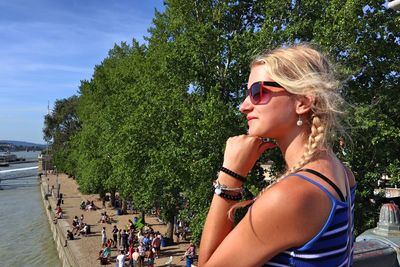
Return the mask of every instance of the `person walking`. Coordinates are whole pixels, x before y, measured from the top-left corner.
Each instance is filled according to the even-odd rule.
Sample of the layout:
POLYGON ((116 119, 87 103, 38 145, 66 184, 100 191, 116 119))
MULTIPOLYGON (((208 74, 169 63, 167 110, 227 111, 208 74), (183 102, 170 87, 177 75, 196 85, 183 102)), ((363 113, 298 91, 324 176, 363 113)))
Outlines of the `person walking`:
POLYGON ((189 246, 185 252, 184 256, 181 258, 181 262, 184 259, 186 259, 185 267, 191 267, 193 263, 195 255, 195 247, 194 243, 191 242, 189 246))
POLYGON ((120 254, 116 257, 116 267, 124 267, 125 265, 125 260, 126 256, 124 251, 122 250, 120 250, 120 254))
POLYGON ((121 235, 122 237, 122 243, 123 249, 125 252, 128 251, 128 235, 125 229, 124 229, 121 235))
POLYGON ((332 144, 345 134, 339 120, 344 114, 343 100, 340 95, 341 90, 332 65, 324 54, 308 44, 298 44, 291 46, 287 45, 262 54, 252 62, 246 90, 246 97, 240 106, 240 110, 248 120, 248 133, 229 138, 226 143, 223 163, 214 185, 215 193, 206 220, 201 239, 198 265, 202 267, 215 266, 317 266, 331 267, 352 265, 353 233, 353 212, 356 183, 352 171, 338 159, 332 148, 332 144), (243 186, 247 175, 264 152, 275 147, 279 147, 286 164, 286 170, 274 183, 260 192, 256 198, 241 203, 243 186), (236 209, 251 204, 243 219, 234 226, 232 216, 236 209))
POLYGON ((122 229, 119 229, 117 235, 118 241, 118 245, 120 249, 122 245, 121 241, 122 235, 122 229))
POLYGON ((155 258, 157 259, 159 257, 161 242, 161 235, 157 232, 151 243, 151 245, 154 250, 155 258))
POLYGON ((117 225, 114 225, 114 226, 112 230, 114 244, 114 248, 118 247, 117 246, 118 234, 119 229, 118 231, 117 225))
POLYGON ((103 246, 106 245, 107 239, 106 233, 106 229, 107 228, 103 227, 101 232, 102 240, 102 244, 103 246))

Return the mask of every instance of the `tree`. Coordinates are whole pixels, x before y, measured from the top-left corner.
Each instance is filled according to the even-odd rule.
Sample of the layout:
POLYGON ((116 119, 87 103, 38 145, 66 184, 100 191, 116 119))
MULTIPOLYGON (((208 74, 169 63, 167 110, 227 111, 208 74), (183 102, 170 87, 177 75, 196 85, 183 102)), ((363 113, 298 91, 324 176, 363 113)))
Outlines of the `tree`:
POLYGON ((73 136, 79 132, 81 125, 76 113, 76 110, 78 98, 77 96, 73 96, 66 99, 57 100, 55 103, 54 109, 52 113, 45 116, 43 134, 44 132, 44 139, 51 144, 51 154, 54 165, 56 165, 59 170, 69 172, 73 171, 76 167, 76 160, 70 157, 71 153, 71 147, 69 143, 73 136))

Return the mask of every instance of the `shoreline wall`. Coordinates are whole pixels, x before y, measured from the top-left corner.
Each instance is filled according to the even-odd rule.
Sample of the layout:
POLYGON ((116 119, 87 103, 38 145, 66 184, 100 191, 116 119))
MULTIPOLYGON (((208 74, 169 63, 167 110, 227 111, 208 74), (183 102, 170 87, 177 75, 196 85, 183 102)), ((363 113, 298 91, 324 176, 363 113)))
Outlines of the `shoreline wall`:
POLYGON ((70 226, 64 221, 60 220, 55 224, 53 221, 55 215, 54 211, 56 207, 56 203, 52 197, 49 198, 47 194, 47 188, 48 186, 43 177, 40 181, 41 196, 43 204, 44 209, 48 219, 48 223, 49 223, 53 238, 55 242, 59 257, 63 267, 80 267, 80 265, 74 254, 71 250, 70 245, 65 247, 66 233, 66 229, 70 226))

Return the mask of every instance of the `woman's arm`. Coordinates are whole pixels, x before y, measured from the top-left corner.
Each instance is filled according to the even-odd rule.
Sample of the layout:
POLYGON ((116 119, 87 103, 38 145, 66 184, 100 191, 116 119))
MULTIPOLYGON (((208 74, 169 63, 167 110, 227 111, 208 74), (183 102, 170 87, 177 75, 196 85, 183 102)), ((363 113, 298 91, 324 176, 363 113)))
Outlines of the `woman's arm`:
MULTIPOLYGON (((228 200, 216 195, 214 195, 203 230, 199 253, 199 261, 200 265, 204 264, 211 256, 216 249, 233 228, 233 223, 227 216, 228 212, 237 201, 228 200)), ((272 145, 264 143, 259 138, 243 135, 228 138, 226 145, 223 166, 243 176, 246 176, 262 153, 272 145)), ((237 188, 242 186, 243 182, 238 180, 223 172, 220 172, 218 176, 219 183, 232 188, 237 188)))
MULTIPOLYGON (((218 196, 214 195, 208 214, 204 227, 200 245, 199 258, 199 265, 201 266, 213 253, 226 236, 230 233, 233 227, 233 222, 228 217, 228 212, 232 206, 236 203, 236 201, 228 200, 218 196)), ((240 187, 242 183, 238 181, 235 181, 225 173, 219 173, 218 179, 221 183, 229 186, 230 187, 240 187), (223 181, 230 181, 226 182, 223 181)))

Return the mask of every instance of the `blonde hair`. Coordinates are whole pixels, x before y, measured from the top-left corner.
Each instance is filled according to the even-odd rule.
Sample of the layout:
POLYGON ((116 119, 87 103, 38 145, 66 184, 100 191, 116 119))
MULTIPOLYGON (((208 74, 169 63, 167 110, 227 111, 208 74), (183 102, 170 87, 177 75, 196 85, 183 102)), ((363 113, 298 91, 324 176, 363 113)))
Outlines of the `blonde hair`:
MULTIPOLYGON (((343 129, 340 123, 340 118, 344 113, 342 106, 345 103, 339 92, 339 82, 334 71, 333 65, 329 61, 322 53, 313 48, 308 44, 299 44, 293 46, 278 48, 268 52, 264 53, 253 60, 250 66, 265 65, 265 70, 269 77, 281 85, 289 92, 295 95, 306 96, 313 96, 315 100, 312 105, 311 111, 305 119, 310 127, 308 141, 305 146, 305 150, 299 161, 291 168, 286 171, 277 181, 289 174, 297 171, 310 161, 321 151, 325 150, 329 147, 336 132, 344 133, 343 129)), ((240 202, 233 206, 229 213, 229 218, 236 208, 245 206, 251 203, 253 200, 240 202)))

